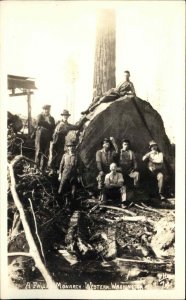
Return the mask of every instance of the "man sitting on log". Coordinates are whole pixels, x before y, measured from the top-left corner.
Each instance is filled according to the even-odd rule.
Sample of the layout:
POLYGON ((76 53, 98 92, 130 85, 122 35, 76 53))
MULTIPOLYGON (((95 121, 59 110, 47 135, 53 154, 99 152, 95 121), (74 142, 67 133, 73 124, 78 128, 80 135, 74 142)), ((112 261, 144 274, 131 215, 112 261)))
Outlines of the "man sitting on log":
POLYGON ((70 191, 71 191, 73 198, 75 198, 75 195, 76 187, 78 183, 78 176, 80 173, 80 169, 79 171, 80 166, 80 162, 76 151, 76 143, 74 142, 70 142, 66 145, 67 147, 67 153, 65 153, 62 157, 61 163, 60 163, 58 180, 60 181, 60 185, 58 191, 59 194, 64 194, 70 191))
POLYGON ((162 193, 163 189, 164 177, 164 162, 163 153, 161 152, 160 151, 156 142, 154 141, 150 141, 149 144, 150 152, 149 152, 143 156, 142 160, 144 161, 148 160, 148 168, 150 172, 151 175, 157 179, 158 185, 159 196, 161 200, 164 200, 165 198, 162 193))
POLYGON ((139 173, 137 170, 137 163, 136 158, 133 151, 130 148, 130 142, 128 139, 124 139, 122 142, 122 148, 120 151, 120 165, 122 169, 122 173, 124 177, 124 178, 127 182, 128 177, 132 178, 134 183, 134 187, 137 188, 139 183, 139 173))
POLYGON ((82 119, 77 125, 73 125, 69 123, 68 124, 68 119, 70 116, 70 112, 69 114, 68 110, 64 110, 61 114, 62 118, 58 123, 55 128, 54 134, 53 135, 53 139, 50 148, 50 152, 49 161, 48 165, 50 169, 50 171, 49 175, 52 175, 58 169, 62 155, 64 154, 65 140, 65 138, 67 134, 70 130, 79 130, 83 124, 84 120, 82 119))
POLYGON ((103 94, 103 96, 98 96, 93 99, 93 101, 87 110, 84 111, 80 114, 87 114, 90 112, 91 112, 98 106, 102 103, 106 103, 109 102, 114 101, 117 99, 126 95, 134 96, 135 98, 136 94, 133 83, 130 80, 130 72, 128 71, 124 71, 124 81, 121 83, 115 88, 110 89, 110 90, 103 94))
POLYGON ((97 169, 99 170, 99 174, 97 178, 98 184, 98 188, 101 189, 102 189, 104 182, 104 178, 106 173, 108 173, 110 169, 109 168, 111 163, 116 162, 117 162, 118 156, 118 148, 113 137, 109 137, 111 138, 105 138, 103 141, 103 145, 102 149, 97 151, 96 153, 96 157, 97 169))
POLYGON ((104 185, 105 184, 103 191, 103 201, 105 201, 112 200, 114 205, 121 205, 122 208, 126 208, 124 204, 126 200, 126 188, 124 185, 124 181, 123 176, 121 173, 117 172, 117 167, 116 163, 112 163, 110 166, 110 173, 107 174, 106 173, 104 185))

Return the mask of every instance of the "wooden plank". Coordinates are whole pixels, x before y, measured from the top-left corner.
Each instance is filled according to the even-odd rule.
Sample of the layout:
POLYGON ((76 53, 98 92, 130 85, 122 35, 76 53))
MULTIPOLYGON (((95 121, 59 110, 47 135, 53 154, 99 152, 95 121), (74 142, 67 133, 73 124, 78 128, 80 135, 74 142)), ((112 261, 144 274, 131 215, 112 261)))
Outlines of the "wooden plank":
MULTIPOLYGON (((27 92, 22 92, 24 93, 15 93, 9 94, 10 97, 21 96, 27 96, 27 92)), ((34 94, 34 92, 30 91, 30 95, 34 94)))
POLYGON ((25 256, 32 257, 32 254, 27 252, 9 252, 8 255, 8 257, 15 256, 25 256))
POLYGON ((26 79, 12 78, 8 78, 8 89, 20 88, 29 89, 36 89, 35 85, 35 81, 26 79))
POLYGON ((142 210, 144 210, 150 212, 154 212, 158 214, 163 217, 166 216, 164 214, 154 209, 150 209, 149 207, 145 206, 141 206, 137 204, 135 204, 136 207, 142 210))
POLYGON ((99 206, 104 208, 116 210, 127 214, 132 216, 136 216, 137 214, 133 212, 126 209, 121 208, 113 206, 103 205, 101 205, 99 206))
POLYGON ((143 260, 129 259, 119 258, 117 258, 113 260, 113 262, 124 263, 135 263, 153 265, 153 264, 160 265, 160 266, 169 264, 174 265, 174 263, 173 262, 169 260, 164 260, 166 261, 162 260, 158 261, 157 260, 151 261, 147 260, 143 260))

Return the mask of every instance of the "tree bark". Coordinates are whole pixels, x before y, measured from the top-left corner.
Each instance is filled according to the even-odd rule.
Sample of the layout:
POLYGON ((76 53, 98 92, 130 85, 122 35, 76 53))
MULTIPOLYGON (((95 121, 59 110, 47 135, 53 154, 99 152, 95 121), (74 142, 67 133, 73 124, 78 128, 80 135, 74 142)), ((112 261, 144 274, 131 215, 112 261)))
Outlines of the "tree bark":
POLYGON ((116 44, 115 33, 115 12, 112 10, 102 10, 98 17, 97 27, 96 46, 95 53, 94 76, 94 82, 93 86, 94 90, 94 97, 102 95, 103 93, 107 91, 111 88, 115 87, 116 83, 115 76, 115 48, 116 44))

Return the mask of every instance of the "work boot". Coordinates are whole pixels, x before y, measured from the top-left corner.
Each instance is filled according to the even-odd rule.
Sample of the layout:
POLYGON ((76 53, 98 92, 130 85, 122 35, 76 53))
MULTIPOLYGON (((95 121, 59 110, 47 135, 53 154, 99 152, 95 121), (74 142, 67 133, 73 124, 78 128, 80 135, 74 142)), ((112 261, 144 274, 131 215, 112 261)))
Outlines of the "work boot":
POLYGON ((165 200, 165 198, 160 192, 159 196, 161 200, 165 200))
POLYGON ((54 171, 55 170, 51 169, 48 174, 49 176, 53 176, 54 175, 54 171))
POLYGON ((127 207, 124 203, 123 201, 121 204, 121 208, 125 209, 127 207))
POLYGON ((86 110, 81 112, 82 115, 88 114, 89 113, 89 109, 86 110))

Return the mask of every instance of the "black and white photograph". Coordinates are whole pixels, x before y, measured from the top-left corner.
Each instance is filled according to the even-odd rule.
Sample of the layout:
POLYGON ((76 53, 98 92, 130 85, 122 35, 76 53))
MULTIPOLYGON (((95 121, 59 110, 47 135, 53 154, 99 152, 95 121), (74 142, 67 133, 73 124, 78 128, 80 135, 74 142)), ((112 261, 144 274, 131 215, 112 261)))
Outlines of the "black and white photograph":
POLYGON ((1 167, 1 240, 1 297, 5 299, 45 299, 49 298, 64 299, 184 299, 185 266, 184 247, 185 240, 184 227, 185 191, 184 168, 185 163, 184 150, 185 40, 185 1, 1 1, 0 51, 1 79, 1 139, 2 144, 1 167))

